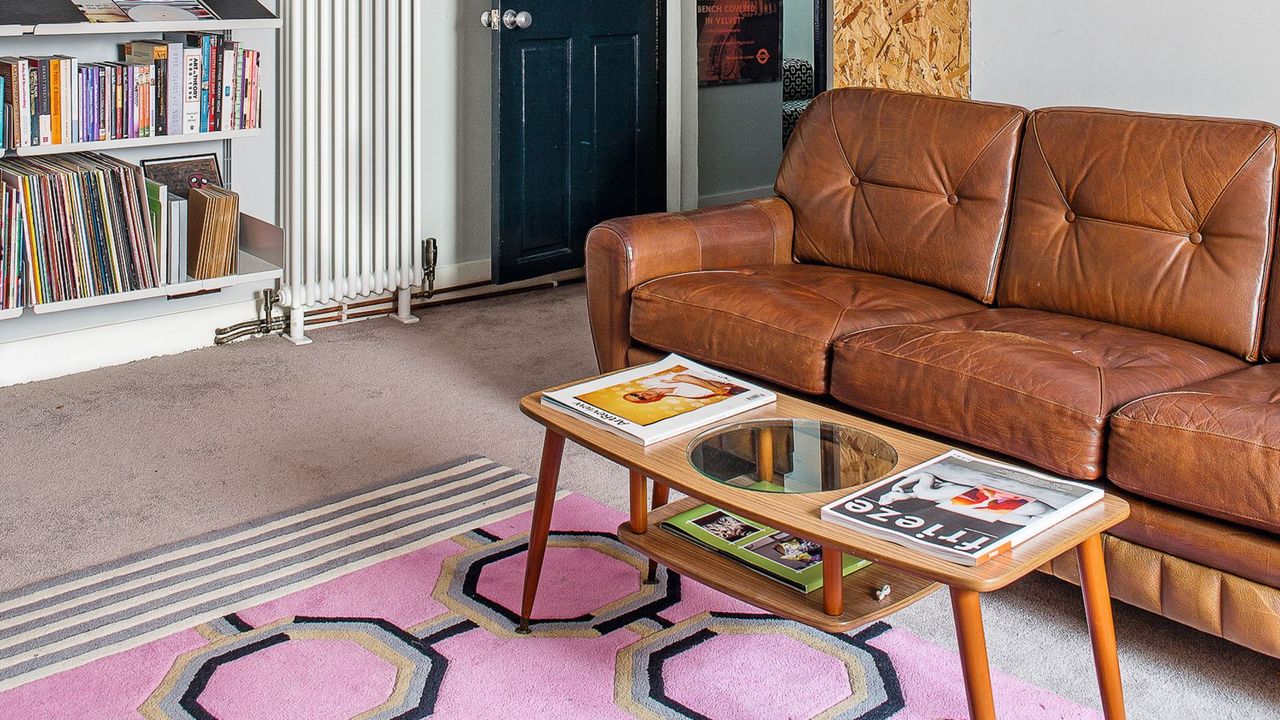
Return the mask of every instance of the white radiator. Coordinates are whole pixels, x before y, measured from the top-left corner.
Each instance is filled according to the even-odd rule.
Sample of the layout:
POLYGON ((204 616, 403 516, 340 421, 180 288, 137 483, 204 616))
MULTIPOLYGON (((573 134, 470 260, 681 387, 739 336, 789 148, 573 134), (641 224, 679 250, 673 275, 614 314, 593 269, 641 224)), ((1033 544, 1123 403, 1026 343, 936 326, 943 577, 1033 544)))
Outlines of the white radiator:
POLYGON ((393 292, 399 293, 399 318, 410 323, 410 289, 423 278, 422 225, 420 209, 422 61, 418 32, 423 2, 416 0, 280 0, 284 26, 283 76, 284 181, 283 210, 286 268, 280 303, 292 309, 291 340, 303 343, 302 320, 305 308, 369 295, 393 292))

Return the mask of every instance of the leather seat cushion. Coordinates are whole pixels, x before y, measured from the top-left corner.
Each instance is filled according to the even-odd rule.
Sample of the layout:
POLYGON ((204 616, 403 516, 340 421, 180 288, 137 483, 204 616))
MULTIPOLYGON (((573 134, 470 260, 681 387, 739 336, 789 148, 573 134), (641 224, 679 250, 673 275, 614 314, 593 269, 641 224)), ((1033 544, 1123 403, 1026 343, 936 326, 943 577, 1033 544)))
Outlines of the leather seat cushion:
POLYGON ((1280 536, 1202 515, 1138 496, 1123 490, 1107 489, 1130 503, 1131 515, 1123 522, 1107 532, 1136 544, 1280 589, 1280 536))
POLYGON ((636 287, 632 296, 631 337, 645 345, 765 379, 802 392, 820 394, 827 391, 830 348, 833 339, 860 329, 895 323, 914 322, 973 312, 983 306, 945 291, 894 278, 828 266, 793 264, 741 268, 737 270, 691 272, 656 279, 636 287))
POLYGON ((1264 364, 1182 389, 1137 400, 1123 408, 1113 417, 1107 470, 1110 480, 1133 493, 1205 514, 1280 534, 1280 366, 1264 364))
POLYGON ((1130 400, 1197 382, 1245 367, 1240 359, 1192 343, 1121 326, 1029 309, 992 309, 942 320, 877 328, 854 334, 835 343, 830 392, 839 400, 872 413, 1023 459, 1047 470, 1077 479, 1098 479, 1102 474, 1106 423, 1112 411, 1130 400))

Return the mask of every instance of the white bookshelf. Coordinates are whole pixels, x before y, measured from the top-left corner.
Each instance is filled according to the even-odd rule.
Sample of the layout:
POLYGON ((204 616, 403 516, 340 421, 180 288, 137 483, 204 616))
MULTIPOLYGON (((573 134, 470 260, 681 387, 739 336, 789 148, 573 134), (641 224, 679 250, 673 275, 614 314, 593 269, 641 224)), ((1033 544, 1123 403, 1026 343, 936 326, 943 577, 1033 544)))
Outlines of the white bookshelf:
POLYGON ((283 21, 279 19, 253 20, 206 20, 195 22, 145 22, 44 24, 25 26, 0 26, 0 34, 48 36, 98 35, 123 35, 194 31, 214 32, 265 29, 279 29, 283 27, 283 21), (18 28, 17 33, 6 33, 5 29, 18 28))
POLYGON ((30 308, 36 315, 41 315, 154 298, 171 298, 189 296, 242 285, 269 285, 282 278, 283 270, 247 252, 240 250, 238 257, 238 273, 233 275, 201 280, 188 280, 159 287, 122 293, 117 293, 37 305, 30 308))
MULTIPOLYGON (((154 288, 0 311, 1 324, 0 342, 147 317, 156 317, 183 309, 243 301, 257 291, 277 287, 283 278, 283 232, 277 225, 243 215, 236 274, 204 280, 185 279, 154 288)), ((268 53, 276 52, 283 21, 277 18, 243 20, 212 20, 185 22, 53 23, 30 25, 0 25, 0 55, 70 55, 86 61, 113 60, 116 46, 131 39, 157 38, 168 32, 215 32, 258 31, 258 50, 268 53)), ((193 145, 192 154, 218 149, 228 187, 238 189, 231 166, 233 142, 257 138, 268 139, 279 131, 271 125, 275 112, 264 109, 263 128, 17 148, 0 155, 27 157, 90 151, 116 153, 133 164, 144 158, 166 156, 150 150, 172 146, 193 145)), ((279 98, 268 90, 264 98, 269 107, 279 98)), ((262 182, 246 174, 245 179, 250 188, 262 182)), ((248 145, 256 152, 257 140, 248 145)), ((168 155, 187 153, 184 149, 168 155)))
POLYGON ((22 147, 8 153, 24 157, 91 151, 103 152, 133 148, 141 148, 180 144, 216 141, 227 141, 258 136, 262 129, 237 130, 123 139, 86 143, 76 143, 22 147))

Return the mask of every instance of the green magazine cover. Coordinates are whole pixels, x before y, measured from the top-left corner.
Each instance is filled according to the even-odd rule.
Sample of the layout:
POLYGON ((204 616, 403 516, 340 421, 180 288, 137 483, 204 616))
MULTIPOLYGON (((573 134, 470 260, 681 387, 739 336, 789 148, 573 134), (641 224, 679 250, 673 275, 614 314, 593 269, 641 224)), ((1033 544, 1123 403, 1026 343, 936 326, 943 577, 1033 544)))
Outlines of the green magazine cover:
MULTIPOLYGON (((817 544, 724 511, 707 503, 663 521, 662 527, 737 561, 756 571, 806 593, 816 590, 823 585, 821 547, 817 544)), ((844 554, 843 559, 843 574, 847 575, 868 565, 870 561, 844 554)))

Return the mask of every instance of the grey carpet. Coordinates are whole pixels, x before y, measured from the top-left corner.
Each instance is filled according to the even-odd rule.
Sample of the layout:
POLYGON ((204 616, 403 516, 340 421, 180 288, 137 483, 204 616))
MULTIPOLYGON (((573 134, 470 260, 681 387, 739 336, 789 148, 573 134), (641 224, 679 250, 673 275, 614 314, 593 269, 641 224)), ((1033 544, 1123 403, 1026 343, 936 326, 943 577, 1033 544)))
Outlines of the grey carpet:
MULTIPOLYGON (((385 319, 314 332, 315 345, 299 348, 272 337, 0 390, 0 528, 5 562, 0 563, 0 592, 137 552, 380 484, 465 455, 482 455, 527 473, 537 470, 541 429, 518 412, 517 401, 526 392, 594 372, 582 286, 571 287, 426 310, 419 325, 404 326, 385 319)), ((1272 718, 1280 716, 1280 663, 1142 611, 1117 604, 1117 627, 1131 718, 1272 718)), ((984 600, 992 664, 1082 704, 1098 705, 1079 594, 1074 587, 1038 574, 984 600)), ((625 472, 611 463, 571 446, 563 469, 563 489, 580 491, 621 509, 625 504, 625 472)), ((940 644, 954 647, 947 595, 939 593, 889 620, 940 644)))

